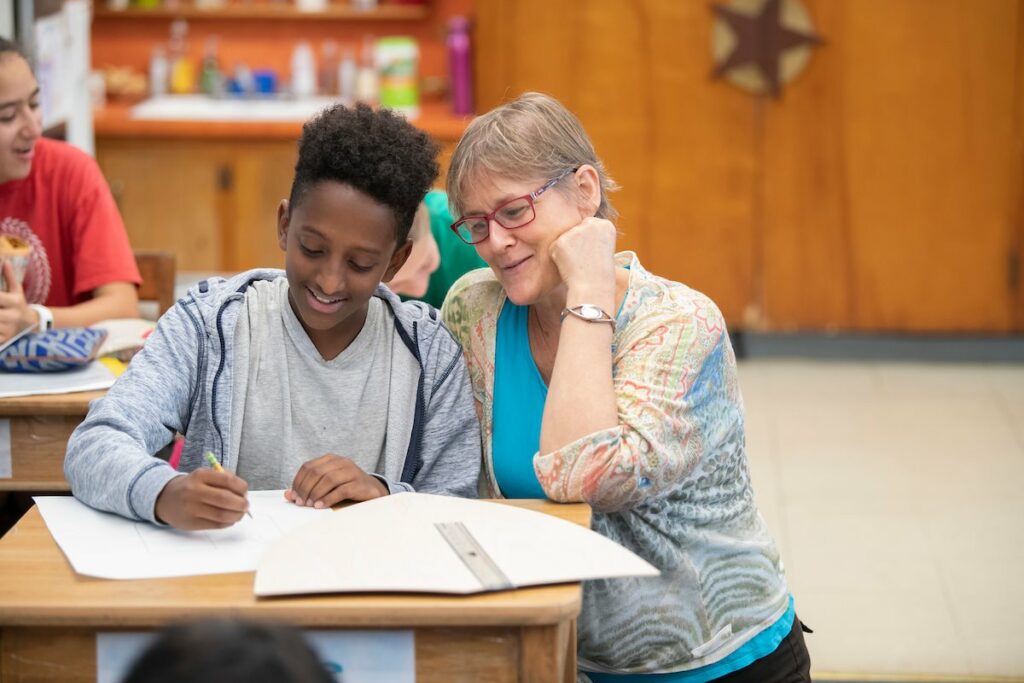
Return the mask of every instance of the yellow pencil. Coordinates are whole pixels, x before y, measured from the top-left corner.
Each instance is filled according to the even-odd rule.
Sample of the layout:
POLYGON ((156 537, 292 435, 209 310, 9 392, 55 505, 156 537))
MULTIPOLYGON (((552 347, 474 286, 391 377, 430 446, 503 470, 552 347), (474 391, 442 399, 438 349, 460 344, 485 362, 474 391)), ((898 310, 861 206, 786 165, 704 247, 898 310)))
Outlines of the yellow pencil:
MULTIPOLYGON (((207 451, 205 455, 206 459, 214 469, 218 472, 223 472, 225 471, 220 463, 211 451, 207 451)), ((252 519, 253 518, 249 510, 246 510, 246 514, 252 519)))

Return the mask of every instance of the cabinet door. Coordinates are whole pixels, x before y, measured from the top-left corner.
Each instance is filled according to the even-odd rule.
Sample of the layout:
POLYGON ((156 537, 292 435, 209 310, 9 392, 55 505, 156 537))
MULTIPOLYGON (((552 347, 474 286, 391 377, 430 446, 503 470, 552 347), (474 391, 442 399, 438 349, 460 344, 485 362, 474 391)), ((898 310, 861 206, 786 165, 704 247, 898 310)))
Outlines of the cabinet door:
POLYGON ((236 143, 233 149, 233 189, 230 206, 230 216, 226 217, 224 268, 233 272, 258 267, 284 268, 284 256, 277 242, 277 212, 281 201, 289 196, 297 155, 297 147, 295 141, 236 143))
MULTIPOLYGON (((174 251, 180 271, 235 272, 258 267, 284 268, 284 258, 276 236, 277 212, 281 201, 289 196, 298 152, 295 141, 126 140, 102 138, 97 141, 97 158, 122 212, 133 248, 174 251)), ((447 141, 441 147, 441 168, 446 171, 453 143, 447 141)))
POLYGON ((175 252, 178 270, 215 271, 222 268, 221 220, 224 209, 225 184, 229 182, 230 168, 220 148, 196 142, 99 139, 97 143, 97 160, 111 188, 122 214, 132 246, 137 249, 160 249, 175 252))

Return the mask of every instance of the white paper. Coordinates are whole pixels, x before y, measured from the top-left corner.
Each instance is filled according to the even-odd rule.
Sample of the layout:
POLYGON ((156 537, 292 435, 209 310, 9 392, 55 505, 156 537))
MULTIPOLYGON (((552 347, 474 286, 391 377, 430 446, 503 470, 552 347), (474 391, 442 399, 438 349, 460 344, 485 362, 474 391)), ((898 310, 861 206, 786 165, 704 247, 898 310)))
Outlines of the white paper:
MULTIPOLYGON (((381 631, 304 630, 303 635, 335 681, 342 683, 415 683, 415 666, 414 635, 412 631, 381 631)), ((156 636, 156 632, 99 632, 96 641, 97 663, 96 683, 120 683, 142 652, 156 636)))
POLYGON ((0 398, 47 394, 59 394, 106 389, 113 385, 116 377, 108 368, 97 360, 81 368, 52 372, 24 373, 0 372, 0 398))
POLYGON ((68 40, 65 49, 65 60, 68 70, 66 78, 67 96, 66 114, 67 118, 67 141, 90 155, 95 157, 95 141, 92 110, 92 98, 89 87, 90 65, 92 63, 90 42, 92 13, 91 8, 92 0, 64 0, 63 11, 67 21, 67 32, 68 40))
POLYGON ((98 632, 96 638, 96 654, 97 668, 96 683, 121 683, 138 657, 156 636, 156 632, 98 632))
POLYGON ((13 477, 11 443, 11 426, 9 418, 0 418, 0 479, 9 479, 13 477))
POLYGON ((625 576, 657 576, 658 570, 625 548, 590 530, 557 517, 497 503, 404 492, 348 507, 291 533, 274 543, 258 566, 254 590, 258 596, 310 593, 351 592, 421 592, 467 594, 483 591, 483 587, 435 527, 436 522, 462 522, 485 551, 516 587, 625 576), (325 538, 345 539, 343 543, 322 543, 325 538))
POLYGON ((100 321, 90 326, 94 329, 102 329, 107 331, 107 336, 97 352, 97 356, 103 356, 126 350, 140 348, 144 343, 147 337, 156 328, 156 322, 139 318, 120 318, 100 321))
POLYGON ((248 493, 252 518, 247 516, 228 529, 203 531, 181 531, 144 522, 137 522, 112 514, 97 511, 71 497, 64 496, 38 497, 34 499, 51 534, 77 573, 90 576, 113 579, 139 579, 252 571, 269 545, 287 532, 332 511, 297 506, 284 500, 282 491, 257 491, 248 493))
POLYGON ((7 2, 5 3, 0 3, 0 36, 9 37, 13 37, 15 28, 13 11, 14 11, 13 3, 7 2))
POLYGON ((413 631, 362 631, 306 630, 304 636, 338 683, 415 683, 415 644, 413 631))
POLYGON ((45 129, 64 122, 67 117, 68 104, 67 99, 69 70, 67 62, 69 37, 66 14, 62 11, 35 21, 35 51, 36 55, 35 74, 40 87, 40 104, 43 128, 45 129))

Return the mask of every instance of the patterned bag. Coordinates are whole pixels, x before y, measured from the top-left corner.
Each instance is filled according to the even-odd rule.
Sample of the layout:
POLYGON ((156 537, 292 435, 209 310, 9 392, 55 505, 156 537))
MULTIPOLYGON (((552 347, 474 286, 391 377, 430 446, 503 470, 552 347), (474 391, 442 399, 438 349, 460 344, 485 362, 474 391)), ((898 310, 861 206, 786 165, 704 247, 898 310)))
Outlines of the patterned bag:
POLYGON ((23 335, 0 352, 0 370, 28 373, 62 371, 90 364, 107 335, 107 330, 88 328, 59 328, 40 333, 23 335))

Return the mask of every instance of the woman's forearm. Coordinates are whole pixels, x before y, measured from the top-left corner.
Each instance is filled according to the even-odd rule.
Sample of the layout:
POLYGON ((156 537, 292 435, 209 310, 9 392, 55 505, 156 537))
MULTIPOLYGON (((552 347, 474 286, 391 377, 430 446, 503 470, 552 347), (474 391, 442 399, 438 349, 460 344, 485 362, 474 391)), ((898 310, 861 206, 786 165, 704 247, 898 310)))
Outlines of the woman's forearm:
MULTIPOLYGON (((589 322, 568 314, 561 324, 558 346, 543 415, 540 442, 540 453, 548 453, 561 448, 589 434, 618 426, 618 412, 612 376, 612 350, 613 326, 604 322, 589 322)), ((611 314, 615 300, 615 293, 613 289, 600 295, 580 296, 570 292, 566 305, 570 307, 584 303, 595 304, 611 314)))

